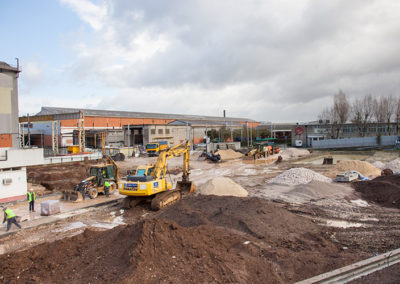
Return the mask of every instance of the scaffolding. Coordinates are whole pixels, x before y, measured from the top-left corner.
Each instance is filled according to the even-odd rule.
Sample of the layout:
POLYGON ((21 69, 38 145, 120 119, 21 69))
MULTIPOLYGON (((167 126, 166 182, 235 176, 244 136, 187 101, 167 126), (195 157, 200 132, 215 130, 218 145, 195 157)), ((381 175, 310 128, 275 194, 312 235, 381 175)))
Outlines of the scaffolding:
POLYGON ((79 147, 79 151, 80 153, 85 152, 85 135, 84 120, 84 116, 82 111, 79 112, 78 126, 78 133, 79 147))
POLYGON ((59 129, 58 124, 59 126, 59 121, 55 120, 56 121, 51 121, 51 125, 52 143, 52 147, 53 155, 58 155, 59 151, 59 129))

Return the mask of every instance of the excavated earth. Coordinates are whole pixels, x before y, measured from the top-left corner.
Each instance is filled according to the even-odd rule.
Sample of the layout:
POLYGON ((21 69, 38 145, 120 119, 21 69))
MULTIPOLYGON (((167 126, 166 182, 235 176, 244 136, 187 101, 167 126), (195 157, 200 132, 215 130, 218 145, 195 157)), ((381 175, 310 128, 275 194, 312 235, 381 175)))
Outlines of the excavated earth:
MULTIPOLYGON (((331 240, 332 233, 329 228, 317 225, 309 219, 294 214, 274 203, 256 198, 247 198, 212 196, 193 196, 180 201, 167 208, 129 225, 123 225, 107 231, 96 231, 88 229, 77 236, 39 245, 28 250, 1 255, 0 282, 11 283, 134 283, 142 282, 151 283, 168 282, 172 283, 217 282, 252 283, 286 283, 293 282, 335 269, 365 258, 370 255, 351 248, 345 250, 340 243, 331 240)), ((127 211, 124 217, 126 221, 133 217, 132 212, 127 211)))

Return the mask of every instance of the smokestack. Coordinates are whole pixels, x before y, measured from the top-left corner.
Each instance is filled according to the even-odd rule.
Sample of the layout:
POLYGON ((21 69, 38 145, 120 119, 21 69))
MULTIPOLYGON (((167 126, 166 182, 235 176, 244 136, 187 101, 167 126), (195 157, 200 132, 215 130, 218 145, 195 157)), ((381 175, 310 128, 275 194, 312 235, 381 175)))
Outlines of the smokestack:
POLYGON ((226 115, 226 110, 223 110, 223 116, 225 119, 226 115))

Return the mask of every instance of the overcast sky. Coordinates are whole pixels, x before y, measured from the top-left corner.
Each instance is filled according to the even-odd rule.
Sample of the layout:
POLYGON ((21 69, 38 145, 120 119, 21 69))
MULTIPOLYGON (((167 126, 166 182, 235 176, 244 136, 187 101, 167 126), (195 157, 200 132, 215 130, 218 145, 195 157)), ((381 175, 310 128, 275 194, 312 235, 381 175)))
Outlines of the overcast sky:
POLYGON ((40 0, 0 0, 0 39, 0 60, 15 65, 15 56, 20 59, 22 70, 19 82, 19 108, 21 114, 40 112, 41 106, 76 107, 118 110, 188 114, 221 115, 224 108, 229 116, 250 118, 263 121, 288 122, 315 120, 322 108, 331 104, 333 95, 341 88, 351 99, 367 94, 400 96, 400 1, 396 0, 291 1, 211 0, 186 1, 138 0, 40 0))

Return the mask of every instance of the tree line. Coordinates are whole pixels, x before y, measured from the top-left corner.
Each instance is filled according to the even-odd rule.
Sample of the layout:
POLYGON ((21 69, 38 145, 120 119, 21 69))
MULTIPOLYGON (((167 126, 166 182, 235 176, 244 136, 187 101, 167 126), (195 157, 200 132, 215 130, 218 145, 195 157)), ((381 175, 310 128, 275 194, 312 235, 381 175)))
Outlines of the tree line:
POLYGON ((386 125, 388 135, 399 133, 400 115, 400 97, 391 95, 375 97, 369 94, 361 98, 356 98, 352 100, 348 99, 347 96, 343 91, 339 90, 333 97, 333 105, 327 107, 322 110, 317 118, 325 123, 331 138, 339 138, 340 131, 342 130, 345 123, 350 122, 356 125, 358 133, 362 138, 366 135, 368 128, 371 123, 378 123, 382 125, 386 125), (392 129, 392 123, 395 123, 395 129, 392 129))

